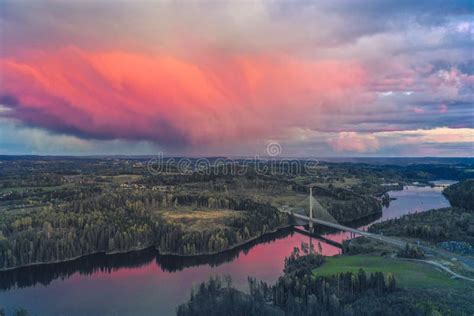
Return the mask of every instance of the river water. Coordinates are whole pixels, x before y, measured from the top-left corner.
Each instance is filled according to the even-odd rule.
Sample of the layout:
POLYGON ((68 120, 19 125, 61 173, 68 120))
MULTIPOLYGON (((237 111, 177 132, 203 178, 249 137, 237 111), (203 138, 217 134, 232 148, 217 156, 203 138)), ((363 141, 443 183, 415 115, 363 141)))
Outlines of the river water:
MULTIPOLYGON (((251 276, 273 284, 282 273, 285 257, 289 255, 294 247, 300 246, 302 242, 312 242, 317 250, 321 244, 322 253, 329 256, 338 254, 342 251, 333 242, 340 243, 352 235, 342 232, 321 232, 323 239, 316 239, 296 232, 290 228, 265 237, 237 249, 213 256, 188 258, 169 256, 160 256, 152 250, 108 256, 96 255, 65 263, 33 267, 0 273, 0 308, 5 308, 8 316, 17 308, 22 307, 34 315, 174 315, 177 306, 187 300, 192 286, 206 280, 212 275, 228 275, 232 277, 234 286, 243 290, 247 289, 247 277, 251 276)), ((366 227, 374 222, 398 217, 404 214, 449 206, 449 202, 441 194, 443 187, 427 187, 407 186, 401 191, 390 191, 389 195, 395 199, 384 209, 381 217, 368 219, 352 226, 359 227, 366 227)))

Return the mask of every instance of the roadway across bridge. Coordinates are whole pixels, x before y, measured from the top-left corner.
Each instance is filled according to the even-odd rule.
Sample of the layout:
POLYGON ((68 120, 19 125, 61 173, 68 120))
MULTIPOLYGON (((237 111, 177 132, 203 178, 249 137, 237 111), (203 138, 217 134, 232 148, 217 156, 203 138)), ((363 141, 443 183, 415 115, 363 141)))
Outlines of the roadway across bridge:
MULTIPOLYGON (((329 213, 312 195, 312 188, 310 188, 309 203, 307 203, 307 199, 292 208, 288 207, 283 207, 278 210, 302 221, 309 223, 309 227, 311 232, 313 231, 313 224, 317 224, 357 234, 371 239, 376 240, 398 247, 403 248, 406 246, 406 242, 398 239, 368 232, 339 224, 329 213), (310 216, 303 215, 294 210, 301 210, 305 213, 309 213, 310 216), (307 211, 303 206, 309 205, 309 210, 307 211)), ((443 270, 451 274, 454 278, 458 278, 474 282, 474 279, 463 276, 451 270, 447 267, 438 262, 431 260, 403 259, 427 263, 443 270)), ((423 251, 443 257, 448 258, 453 257, 453 254, 445 254, 435 249, 429 247, 418 245, 423 251)), ((455 256, 456 258, 466 260, 466 258, 459 256, 455 256)))
POLYGON ((312 232, 313 224, 317 224, 341 230, 346 231, 389 244, 399 247, 405 247, 406 242, 389 237, 364 231, 339 224, 334 218, 313 196, 311 186, 309 189, 309 198, 305 199, 294 207, 292 208, 281 208, 280 211, 288 214, 300 220, 307 222, 312 232), (309 213, 309 216, 297 213, 295 210, 301 210, 305 213, 309 213))
POLYGON ((323 225, 329 227, 335 228, 343 231, 347 231, 356 234, 383 242, 400 247, 405 247, 406 243, 402 241, 392 238, 381 235, 371 233, 353 228, 338 224, 314 218, 310 218, 310 217, 289 211, 280 210, 283 212, 293 216, 301 220, 306 221, 309 223, 313 223, 323 225))

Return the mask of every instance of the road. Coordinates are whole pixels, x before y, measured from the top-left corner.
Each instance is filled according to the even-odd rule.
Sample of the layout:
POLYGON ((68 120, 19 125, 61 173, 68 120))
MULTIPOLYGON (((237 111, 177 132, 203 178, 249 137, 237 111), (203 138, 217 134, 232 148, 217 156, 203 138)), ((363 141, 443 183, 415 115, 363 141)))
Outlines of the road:
MULTIPOLYGON (((303 215, 282 210, 279 211, 286 213, 295 217, 302 220, 330 227, 345 231, 348 231, 369 238, 390 244, 399 247, 404 248, 407 242, 393 238, 371 233, 342 225, 326 221, 313 218, 303 215)), ((474 283, 474 279, 469 278, 461 275, 453 271, 447 267, 438 262, 431 260, 407 259, 402 260, 408 260, 422 262, 430 264, 443 270, 452 275, 453 277, 470 281, 474 283)), ((425 246, 419 246, 426 252, 434 252, 438 254, 439 252, 425 246)))
POLYGON ((395 255, 397 254, 392 254, 391 258, 406 261, 419 262, 432 265, 452 275, 453 278, 457 278, 469 281, 474 282, 474 279, 466 277, 457 273, 440 263, 432 260, 413 259, 407 258, 400 258, 395 255))
POLYGON ((282 210, 280 211, 288 214, 294 216, 294 217, 308 222, 312 222, 318 224, 330 227, 345 231, 351 232, 369 238, 373 239, 393 245, 399 247, 405 248, 406 242, 389 237, 384 236, 367 232, 335 223, 330 222, 313 218, 303 215, 282 210))

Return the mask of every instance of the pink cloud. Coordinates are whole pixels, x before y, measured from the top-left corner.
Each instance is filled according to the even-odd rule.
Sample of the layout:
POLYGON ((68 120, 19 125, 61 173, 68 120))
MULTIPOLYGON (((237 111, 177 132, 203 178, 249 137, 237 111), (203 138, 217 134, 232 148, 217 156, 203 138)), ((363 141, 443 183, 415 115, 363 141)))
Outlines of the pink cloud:
POLYGON ((448 107, 447 105, 443 103, 442 105, 441 103, 438 109, 439 113, 447 113, 448 111, 448 107))
POLYGON ((335 150, 339 152, 354 152, 361 153, 372 152, 376 151, 379 147, 379 141, 375 136, 371 135, 365 135, 354 132, 340 132, 337 138, 330 139, 328 142, 331 147, 335 150))
POLYGON ((138 139, 194 145, 206 143, 233 142, 278 133, 287 127, 294 126, 306 121, 316 122, 319 114, 329 110, 344 109, 347 100, 366 83, 366 72, 356 61, 319 61, 299 59, 287 55, 275 54, 252 55, 211 52, 203 55, 208 57, 190 59, 180 55, 160 54, 143 54, 118 51, 106 51, 96 52, 70 47, 58 51, 34 52, 22 58, 0 59, 1 78, 0 95, 17 98, 18 102, 11 115, 28 124, 58 131, 95 138, 111 139, 115 138, 138 139))
POLYGON ((426 112, 425 111, 423 108, 419 107, 415 107, 412 109, 414 113, 418 114, 422 114, 426 112))
POLYGON ((404 144, 438 143, 472 143, 474 139, 473 129, 469 128, 458 128, 438 127, 440 128, 428 129, 424 129, 412 130, 393 132, 392 135, 397 139, 399 143, 404 144))

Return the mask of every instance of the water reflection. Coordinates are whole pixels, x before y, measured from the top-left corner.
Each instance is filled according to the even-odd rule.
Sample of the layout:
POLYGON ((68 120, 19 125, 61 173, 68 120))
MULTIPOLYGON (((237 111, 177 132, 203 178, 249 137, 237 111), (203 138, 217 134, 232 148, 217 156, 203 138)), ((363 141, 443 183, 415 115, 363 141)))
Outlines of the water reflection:
MULTIPOLYGON (((91 275, 98 272, 110 273, 123 268, 138 268, 149 264, 153 261, 165 272, 177 272, 187 268, 203 265, 214 267, 235 260, 241 254, 246 254, 257 245, 271 243, 279 239, 283 239, 296 233, 302 234, 316 239, 315 242, 321 242, 340 249, 342 240, 352 237, 349 233, 341 232, 336 229, 320 226, 315 226, 313 234, 309 234, 306 227, 287 228, 281 229, 276 232, 263 236, 243 245, 227 251, 212 255, 194 256, 190 257, 169 255, 160 255, 153 247, 145 250, 126 253, 106 255, 102 253, 87 256, 74 260, 65 262, 24 267, 12 270, 0 272, 0 290, 6 290, 34 286, 38 284, 46 286, 56 279, 66 279, 77 273, 81 275, 91 275)), ((382 213, 377 213, 349 223, 345 223, 346 226, 357 228, 364 227, 382 217, 382 213)))
POLYGON ((249 251, 257 245, 262 245, 273 242, 277 240, 286 238, 293 235, 296 232, 290 227, 279 230, 276 232, 263 236, 243 245, 230 250, 212 255, 195 256, 191 257, 170 255, 164 256, 156 255, 156 263, 160 266, 163 271, 170 272, 176 272, 184 270, 182 269, 203 265, 208 265, 211 267, 216 267, 224 263, 233 261, 242 254, 247 255, 249 251))
POLYGON ((149 264, 155 261, 162 271, 167 272, 176 272, 181 271, 186 268, 203 265, 208 265, 212 267, 218 266, 224 263, 233 261, 242 253, 246 255, 255 245, 270 243, 276 240, 286 238, 296 232, 291 228, 285 228, 278 231, 261 237, 231 250, 212 255, 195 256, 191 257, 168 255, 161 256, 154 248, 133 252, 107 255, 102 253, 87 256, 74 260, 65 262, 24 267, 12 270, 0 272, 0 289, 7 290, 15 287, 20 288, 33 286, 40 284, 45 286, 50 284, 54 279, 67 279, 77 272, 81 275, 91 275, 98 272, 110 273, 123 268, 138 268, 149 264))
MULTIPOLYGON (((139 268, 154 262, 165 272, 179 272, 186 268, 207 265, 215 267, 234 260, 242 254, 247 255, 249 251, 257 245, 262 245, 292 236, 297 233, 313 238, 318 242, 322 242, 340 249, 342 244, 333 237, 341 233, 335 229, 317 226, 312 234, 308 233, 306 228, 302 227, 288 228, 281 229, 276 232, 263 236, 243 245, 227 251, 212 255, 194 256, 190 257, 170 255, 160 255, 154 248, 133 252, 107 255, 103 253, 86 256, 75 260, 59 263, 30 266, 7 271, 0 272, 0 289, 4 290, 34 286, 38 284, 46 286, 56 279, 66 279, 77 273, 81 275, 92 275, 98 272, 109 273, 125 268, 139 268)), ((377 214, 347 225, 356 228, 369 223, 382 216, 377 214)))
MULTIPOLYGON (((98 254, 63 263, 27 267, 0 273, 0 308, 4 307, 7 314, 11 314, 17 307, 27 308, 34 315, 174 315, 176 306, 188 300, 190 289, 193 285, 208 279, 212 274, 231 275, 237 288, 247 289, 247 277, 252 276, 269 283, 274 283, 282 273, 285 258, 290 254, 293 248, 304 242, 312 242, 317 250, 321 247, 316 244, 321 243, 322 253, 329 256, 341 253, 340 243, 352 236, 350 234, 317 226, 315 233, 323 237, 305 234, 293 229, 285 229, 258 239, 235 249, 211 256, 186 257, 172 256, 161 256, 153 249, 123 254, 108 255, 98 254)), ((397 217, 411 212, 449 206, 448 201, 441 195, 441 188, 427 188, 409 187, 402 191, 391 191, 389 195, 396 198, 383 212, 346 225, 352 227, 363 228, 374 221, 397 217)))
POLYGON ((90 275, 99 272, 105 272, 109 273, 121 268, 138 268, 150 263, 156 256, 156 251, 152 249, 148 249, 142 251, 123 254, 116 254, 112 255, 98 254, 87 256, 74 260, 60 263, 39 265, 24 267, 12 270, 0 272, 0 289, 5 290, 16 287, 20 288, 34 286, 38 284, 46 286, 56 279, 66 279, 78 272, 80 275, 90 275))

